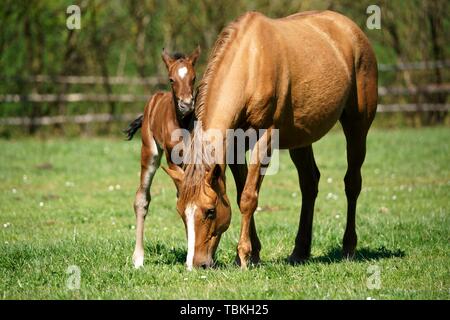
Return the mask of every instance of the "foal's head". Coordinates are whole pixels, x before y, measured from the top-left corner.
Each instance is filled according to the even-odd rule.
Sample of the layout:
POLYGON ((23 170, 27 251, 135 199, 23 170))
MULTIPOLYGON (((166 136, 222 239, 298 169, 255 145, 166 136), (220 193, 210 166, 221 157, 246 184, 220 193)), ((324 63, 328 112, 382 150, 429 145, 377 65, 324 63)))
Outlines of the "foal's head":
POLYGON ((162 53, 162 58, 167 68, 170 82, 175 101, 177 114, 182 118, 183 118, 193 112, 194 108, 194 87, 196 76, 194 66, 200 54, 200 48, 199 45, 191 55, 187 56, 181 54, 169 55, 164 49, 162 53))
POLYGON ((186 264, 189 271, 193 267, 200 267, 207 268, 213 266, 213 259, 221 237, 222 233, 228 229, 231 219, 231 209, 229 200, 226 194, 224 167, 216 164, 212 167, 207 169, 202 165, 196 168, 194 166, 186 169, 186 175, 190 176, 191 180, 198 180, 196 181, 185 181, 185 171, 179 167, 174 170, 165 168, 165 170, 171 177, 180 191, 180 196, 177 202, 177 211, 185 223, 188 245, 188 250, 186 264), (193 175, 197 175, 193 179, 193 175))

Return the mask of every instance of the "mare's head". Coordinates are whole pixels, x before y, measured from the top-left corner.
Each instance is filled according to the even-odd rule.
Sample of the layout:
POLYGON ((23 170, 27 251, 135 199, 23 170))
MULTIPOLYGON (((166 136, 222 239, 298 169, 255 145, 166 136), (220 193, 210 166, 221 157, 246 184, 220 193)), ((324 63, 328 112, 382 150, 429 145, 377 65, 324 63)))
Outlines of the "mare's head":
POLYGON ((207 268, 212 266, 214 262, 214 255, 218 246, 222 233, 228 229, 231 219, 231 209, 229 200, 226 194, 225 181, 225 167, 217 164, 212 166, 191 164, 187 166, 185 171, 179 167, 175 169, 165 169, 177 186, 179 193, 177 204, 177 210, 185 225, 188 244, 188 250, 186 262, 187 267, 190 271, 193 267, 198 267, 207 268))
POLYGON ((170 82, 176 106, 176 110, 178 115, 183 118, 192 113, 194 109, 194 88, 196 77, 194 66, 200 54, 200 47, 198 46, 192 54, 188 56, 181 54, 169 55, 163 48, 162 58, 167 68, 170 82))

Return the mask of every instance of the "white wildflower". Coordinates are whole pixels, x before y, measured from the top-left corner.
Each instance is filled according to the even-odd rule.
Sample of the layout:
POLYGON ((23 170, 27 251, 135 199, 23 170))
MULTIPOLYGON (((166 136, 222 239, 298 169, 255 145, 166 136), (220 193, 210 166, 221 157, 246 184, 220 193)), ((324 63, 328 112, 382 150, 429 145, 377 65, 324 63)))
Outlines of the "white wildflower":
POLYGON ((338 198, 338 196, 330 192, 330 193, 327 194, 326 199, 329 200, 337 200, 338 198))

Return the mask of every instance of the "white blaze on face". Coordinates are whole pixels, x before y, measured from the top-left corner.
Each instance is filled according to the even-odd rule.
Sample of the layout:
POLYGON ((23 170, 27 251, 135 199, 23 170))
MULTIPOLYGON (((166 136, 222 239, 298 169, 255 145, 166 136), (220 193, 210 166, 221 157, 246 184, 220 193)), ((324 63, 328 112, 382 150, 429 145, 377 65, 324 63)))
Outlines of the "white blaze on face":
POLYGON ((187 67, 182 67, 178 69, 178 75, 179 75, 181 79, 183 79, 187 73, 188 72, 187 67))
POLYGON ((195 214, 197 207, 197 206, 193 204, 189 204, 186 208, 185 213, 187 229, 188 246, 188 250, 186 262, 187 268, 189 271, 192 270, 195 251, 195 214))

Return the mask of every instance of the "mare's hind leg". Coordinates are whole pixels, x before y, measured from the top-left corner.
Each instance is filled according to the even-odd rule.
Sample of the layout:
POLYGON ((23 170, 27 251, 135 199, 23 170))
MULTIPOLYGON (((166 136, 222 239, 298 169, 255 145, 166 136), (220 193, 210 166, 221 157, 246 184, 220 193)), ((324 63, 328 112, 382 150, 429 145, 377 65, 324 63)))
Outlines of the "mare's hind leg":
POLYGON ((293 251, 288 261, 293 264, 300 263, 309 258, 311 249, 312 231, 314 206, 318 191, 318 185, 320 177, 320 173, 316 165, 313 152, 312 146, 308 146, 303 148, 291 149, 290 153, 291 158, 297 169, 302 196, 302 203, 300 219, 297 235, 295 241, 295 246, 293 251))
POLYGON ((366 139, 368 131, 376 113, 377 103, 377 90, 376 61, 367 59, 363 61, 368 64, 357 73, 355 87, 349 97, 348 105, 344 110, 340 118, 341 123, 345 134, 347 145, 347 161, 348 167, 344 178, 347 201, 347 220, 346 227, 343 239, 343 256, 350 259, 354 256, 357 243, 356 225, 355 220, 357 201, 362 185, 361 168, 365 159, 366 149, 366 139))
POLYGON ((344 179, 345 187, 345 191, 347 199, 347 220, 346 227, 343 239, 343 254, 345 258, 352 258, 354 255, 357 243, 356 225, 355 221, 357 201, 362 185, 361 168, 364 161, 366 150, 366 138, 367 130, 362 129, 361 126, 351 120, 344 114, 342 115, 341 120, 347 143, 347 159, 348 167, 344 179))
MULTIPOLYGON (((247 176, 248 172, 247 164, 238 164, 235 160, 235 164, 230 164, 229 166, 232 172, 235 181, 237 193, 237 202, 238 206, 240 205, 241 195, 244 189, 247 176)), ((250 258, 250 262, 253 264, 258 264, 260 261, 260 256, 261 244, 257 234, 256 227, 253 214, 250 223, 250 239, 252 248, 252 252, 250 258)), ((235 260, 238 265, 240 265, 240 259, 238 253, 235 260)))
POLYGON ((141 167, 140 184, 135 196, 134 207, 136 218, 136 242, 133 257, 133 263, 135 268, 143 267, 144 255, 144 223, 148 210, 149 205, 151 200, 150 189, 154 175, 160 164, 162 153, 159 149, 154 139, 151 137, 143 137, 143 142, 141 150, 141 167))

